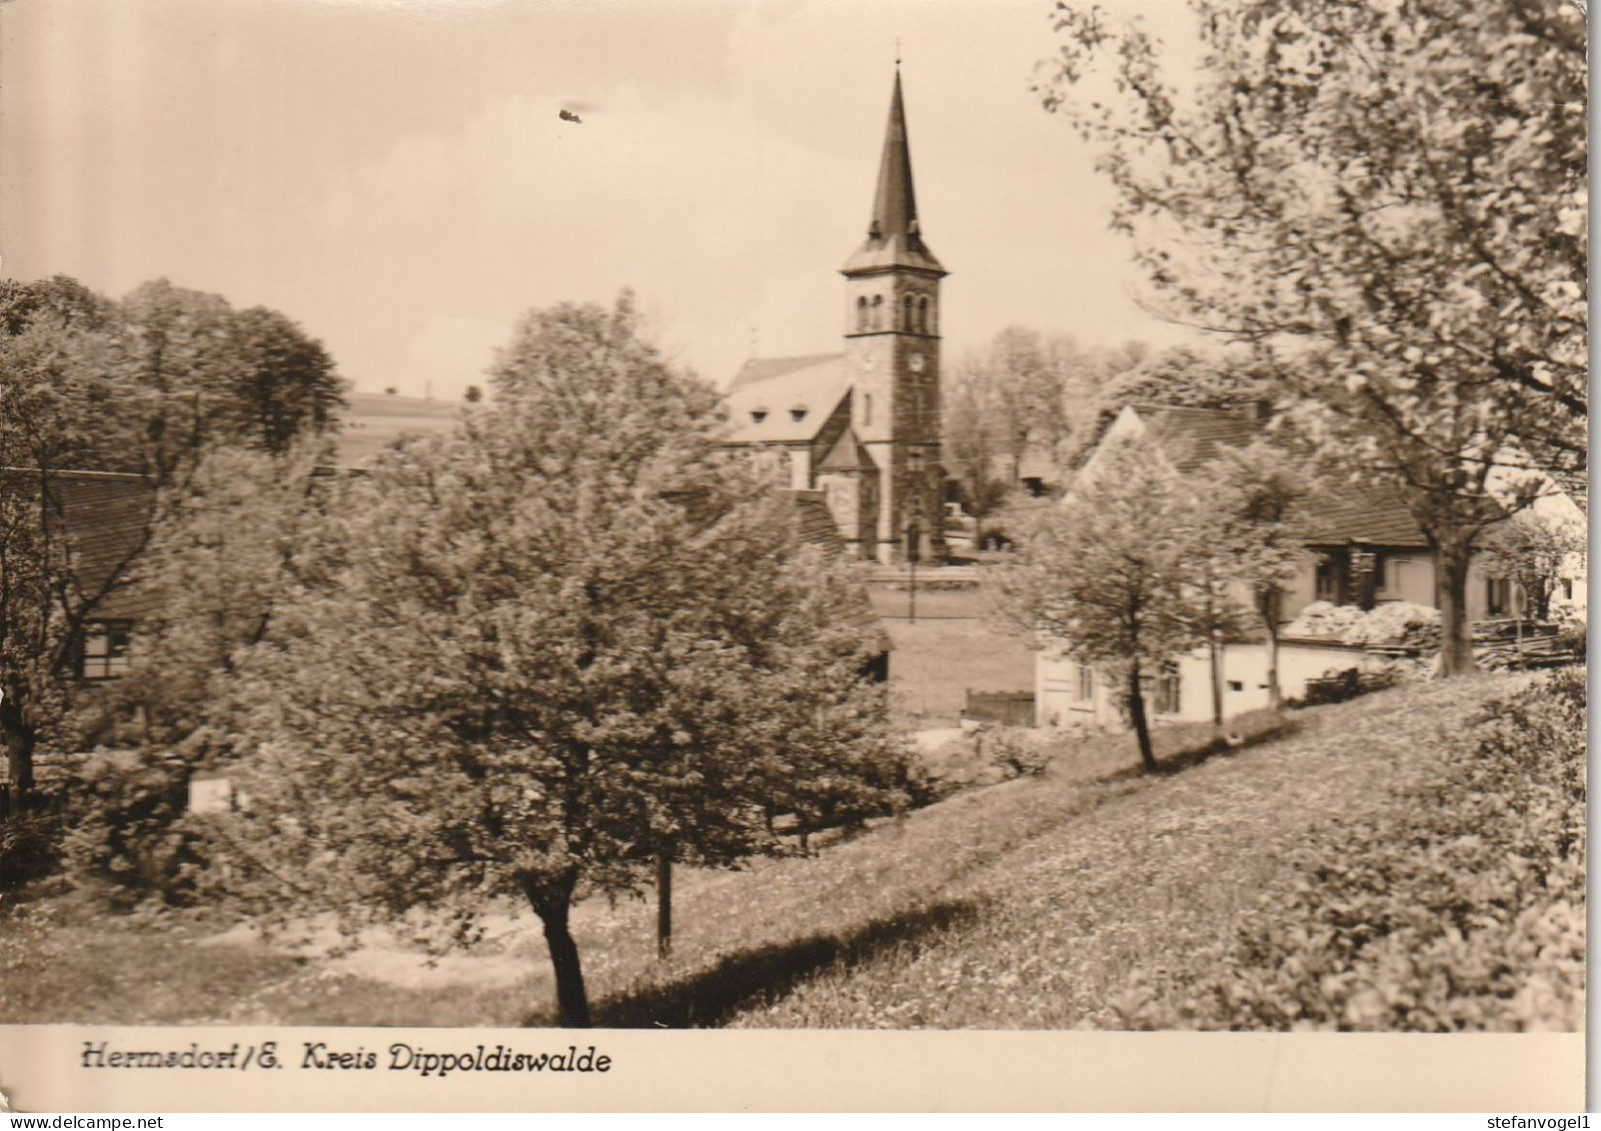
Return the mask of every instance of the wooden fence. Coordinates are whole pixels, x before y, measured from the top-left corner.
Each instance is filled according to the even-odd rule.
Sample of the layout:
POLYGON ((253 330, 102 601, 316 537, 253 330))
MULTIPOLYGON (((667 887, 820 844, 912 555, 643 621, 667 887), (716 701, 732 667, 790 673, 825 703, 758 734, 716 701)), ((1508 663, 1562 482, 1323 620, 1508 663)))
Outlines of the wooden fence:
POLYGON ((966 706, 963 713, 965 718, 976 721, 995 722, 1013 726, 1030 727, 1035 726, 1035 695, 1031 692, 982 692, 968 689, 966 693, 966 706))

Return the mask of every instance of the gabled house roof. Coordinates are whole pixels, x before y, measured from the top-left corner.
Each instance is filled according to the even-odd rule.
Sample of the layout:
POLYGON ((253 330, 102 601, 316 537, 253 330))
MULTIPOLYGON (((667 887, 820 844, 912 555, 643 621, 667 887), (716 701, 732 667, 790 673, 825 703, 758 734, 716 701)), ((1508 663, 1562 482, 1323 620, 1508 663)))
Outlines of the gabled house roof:
MULTIPOLYGON (((135 620, 154 612, 155 598, 144 588, 130 584, 129 569, 146 542, 155 495, 149 484, 139 475, 86 471, 53 472, 49 480, 50 505, 63 530, 80 591, 91 595, 102 591, 120 569, 122 576, 106 596, 95 604, 89 617, 93 620, 135 620)), ((40 487, 37 474, 26 469, 0 469, 0 490, 33 499, 40 487)))
POLYGON ((1299 535, 1311 546, 1328 546, 1355 543, 1366 545, 1415 549, 1428 549, 1428 541, 1398 492, 1382 488, 1345 485, 1336 490, 1315 492, 1305 503, 1306 521, 1299 535))
POLYGON ((803 543, 819 546, 832 557, 844 553, 844 544, 828 506, 823 491, 795 490, 789 493, 794 505, 799 537, 803 543))
POLYGON ((876 470, 876 464, 861 446, 852 429, 847 428, 817 465, 816 470, 820 472, 826 471, 847 472, 876 470))
POLYGON ((1145 424, 1147 435, 1160 445, 1175 470, 1187 474, 1216 459, 1225 448, 1244 447, 1263 433, 1261 423, 1238 413, 1222 410, 1145 404, 1131 406, 1145 424))
POLYGON ((1557 487, 1572 500, 1575 506, 1588 517, 1588 478, 1585 473, 1576 471, 1556 472, 1552 477, 1557 487))
POLYGON ((842 353, 774 359, 752 359, 746 362, 732 384, 723 404, 729 416, 724 442, 745 444, 784 443, 804 444, 812 441, 850 390, 852 382, 842 353))
MULTIPOLYGON (((1350 484, 1316 492, 1306 503, 1302 538, 1310 546, 1341 546, 1353 543, 1375 546, 1417 549, 1427 548, 1428 542, 1399 491, 1381 486, 1350 484)), ((1158 445, 1177 473, 1191 475, 1229 449, 1243 447, 1265 434, 1264 423, 1243 412, 1138 403, 1122 410, 1137 418, 1140 430, 1158 445)))

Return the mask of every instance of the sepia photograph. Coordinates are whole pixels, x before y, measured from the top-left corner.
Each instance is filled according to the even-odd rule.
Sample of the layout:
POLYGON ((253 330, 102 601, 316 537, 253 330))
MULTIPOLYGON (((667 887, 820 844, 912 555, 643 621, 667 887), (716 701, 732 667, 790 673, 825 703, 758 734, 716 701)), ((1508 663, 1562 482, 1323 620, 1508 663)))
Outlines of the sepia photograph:
POLYGON ((515 1078, 704 1080, 685 1058, 931 1058, 922 1066, 766 1104, 1165 1110, 1390 1108, 1576 1110, 1583 1102, 1586 935, 1588 334, 1587 10, 1575 0, 1098 0, 574 0, 13 0, 0 8, 0 1040, 0 1089, 19 1110, 116 1110, 226 1075, 248 1109, 283 1110, 265 1087, 425 1088, 465 1109, 606 1105, 603 1092, 497 1092, 515 1078), (1318 1084, 1220 1099, 1207 1056, 1267 1075, 1299 1063, 1318 1084), (931 1082, 966 1047, 1038 1075, 1039 1094, 953 1067, 965 1100, 931 1082), (1113 1046, 1186 1071, 1109 1090, 1088 1078, 1113 1046), (1362 1065, 1335 1081, 1307 1065, 1354 1033, 1362 1065), (1414 1054, 1467 1082, 1384 1072, 1414 1054), (61 1078, 30 1101, 22 1056, 61 1078))

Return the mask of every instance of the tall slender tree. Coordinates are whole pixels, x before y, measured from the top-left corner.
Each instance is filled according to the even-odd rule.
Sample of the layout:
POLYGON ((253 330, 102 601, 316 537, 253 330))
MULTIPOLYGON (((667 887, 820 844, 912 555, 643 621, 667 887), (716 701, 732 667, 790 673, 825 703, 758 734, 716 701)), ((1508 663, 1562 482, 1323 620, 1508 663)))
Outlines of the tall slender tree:
POLYGON ((1115 673, 1146 771, 1157 770, 1147 717, 1146 684, 1175 656, 1205 642, 1211 621, 1202 604, 1212 593, 1200 594, 1197 563, 1204 540, 1196 495, 1166 468, 1158 453, 1144 443, 1130 442, 1107 449, 1090 481, 1079 480, 1062 504, 1042 515, 1023 546, 1020 561, 997 572, 1000 603, 1014 622, 1035 636, 1041 647, 1115 673))

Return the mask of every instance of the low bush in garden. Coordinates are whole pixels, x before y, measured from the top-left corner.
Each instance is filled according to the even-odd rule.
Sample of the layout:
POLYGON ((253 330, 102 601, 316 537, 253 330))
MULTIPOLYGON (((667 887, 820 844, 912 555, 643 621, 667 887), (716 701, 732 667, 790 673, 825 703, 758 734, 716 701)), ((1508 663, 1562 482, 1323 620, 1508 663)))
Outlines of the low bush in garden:
POLYGON ((64 839, 66 869, 75 886, 115 909, 126 910, 150 899, 174 906, 192 901, 196 837, 182 827, 187 803, 187 770, 177 761, 152 751, 122 751, 85 755, 74 776, 69 827, 64 839))
POLYGON ((1390 803, 1358 817, 1325 825, 1293 862, 1300 877, 1290 893, 1269 893, 1242 926, 1225 975, 1210 978, 1177 1004, 1154 989, 1129 1003, 1123 1020, 1136 1028, 1336 1029, 1414 1031, 1580 1029, 1584 1020, 1586 694, 1584 669, 1567 669, 1541 678, 1483 708, 1465 742, 1443 742, 1439 763, 1403 782, 1390 803))
POLYGON ((53 873, 59 865, 61 850, 62 818, 58 810, 50 807, 34 811, 24 811, 0 817, 0 900, 10 896, 23 888, 53 873))

